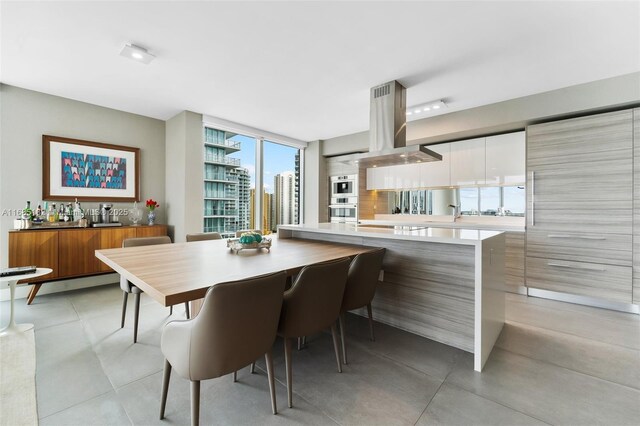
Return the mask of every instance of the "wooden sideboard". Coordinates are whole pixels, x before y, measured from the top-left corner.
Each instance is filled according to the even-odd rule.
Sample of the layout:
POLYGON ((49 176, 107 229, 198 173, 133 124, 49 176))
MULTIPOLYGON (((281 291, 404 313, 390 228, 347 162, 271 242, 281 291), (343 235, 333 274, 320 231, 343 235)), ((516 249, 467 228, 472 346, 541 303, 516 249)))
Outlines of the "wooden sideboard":
POLYGON ((28 284, 33 284, 26 302, 30 305, 43 283, 48 282, 108 273, 114 271, 95 257, 95 250, 121 247, 123 239, 140 237, 163 236, 167 235, 167 225, 155 225, 153 226, 127 226, 108 228, 69 228, 46 230, 22 230, 9 232, 9 267, 35 265, 53 269, 52 273, 30 280, 28 284))

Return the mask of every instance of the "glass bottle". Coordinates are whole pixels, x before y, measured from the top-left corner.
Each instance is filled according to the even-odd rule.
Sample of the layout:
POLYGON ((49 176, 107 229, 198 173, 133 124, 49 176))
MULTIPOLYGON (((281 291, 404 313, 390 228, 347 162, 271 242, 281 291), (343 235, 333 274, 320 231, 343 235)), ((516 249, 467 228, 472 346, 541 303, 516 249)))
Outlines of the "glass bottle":
POLYGON ((33 220, 33 212, 31 208, 30 201, 26 201, 26 206, 22 213, 22 219, 27 220, 33 220))

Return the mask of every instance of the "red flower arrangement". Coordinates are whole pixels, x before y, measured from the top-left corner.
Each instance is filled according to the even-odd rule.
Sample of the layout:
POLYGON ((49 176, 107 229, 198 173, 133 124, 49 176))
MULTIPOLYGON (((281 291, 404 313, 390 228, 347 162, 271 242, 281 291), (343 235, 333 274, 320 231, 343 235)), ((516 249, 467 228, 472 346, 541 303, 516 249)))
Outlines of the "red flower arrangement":
POLYGON ((147 201, 146 199, 146 207, 151 211, 155 210, 155 208, 159 207, 159 205, 156 201, 152 199, 148 199, 147 201))

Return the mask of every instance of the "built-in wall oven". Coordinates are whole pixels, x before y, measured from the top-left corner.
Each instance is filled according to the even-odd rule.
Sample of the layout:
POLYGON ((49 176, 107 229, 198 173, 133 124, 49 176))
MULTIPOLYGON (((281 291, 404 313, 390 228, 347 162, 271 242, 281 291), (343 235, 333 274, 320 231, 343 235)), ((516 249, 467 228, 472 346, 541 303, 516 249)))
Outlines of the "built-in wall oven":
POLYGON ((357 222, 358 218, 358 182, 357 175, 345 175, 341 176, 333 176, 330 178, 331 190, 331 196, 329 206, 329 213, 330 221, 334 223, 347 222, 357 222))

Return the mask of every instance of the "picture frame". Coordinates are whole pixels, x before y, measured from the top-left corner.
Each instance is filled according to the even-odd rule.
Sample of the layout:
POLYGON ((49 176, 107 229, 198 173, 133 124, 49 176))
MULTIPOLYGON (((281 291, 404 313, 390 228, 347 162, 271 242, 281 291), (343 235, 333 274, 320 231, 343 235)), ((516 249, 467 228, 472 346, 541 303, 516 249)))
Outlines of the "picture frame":
POLYGON ((47 135, 43 135, 43 171, 42 180, 43 200, 74 201, 95 201, 128 202, 140 200, 140 148, 125 146, 47 135))

